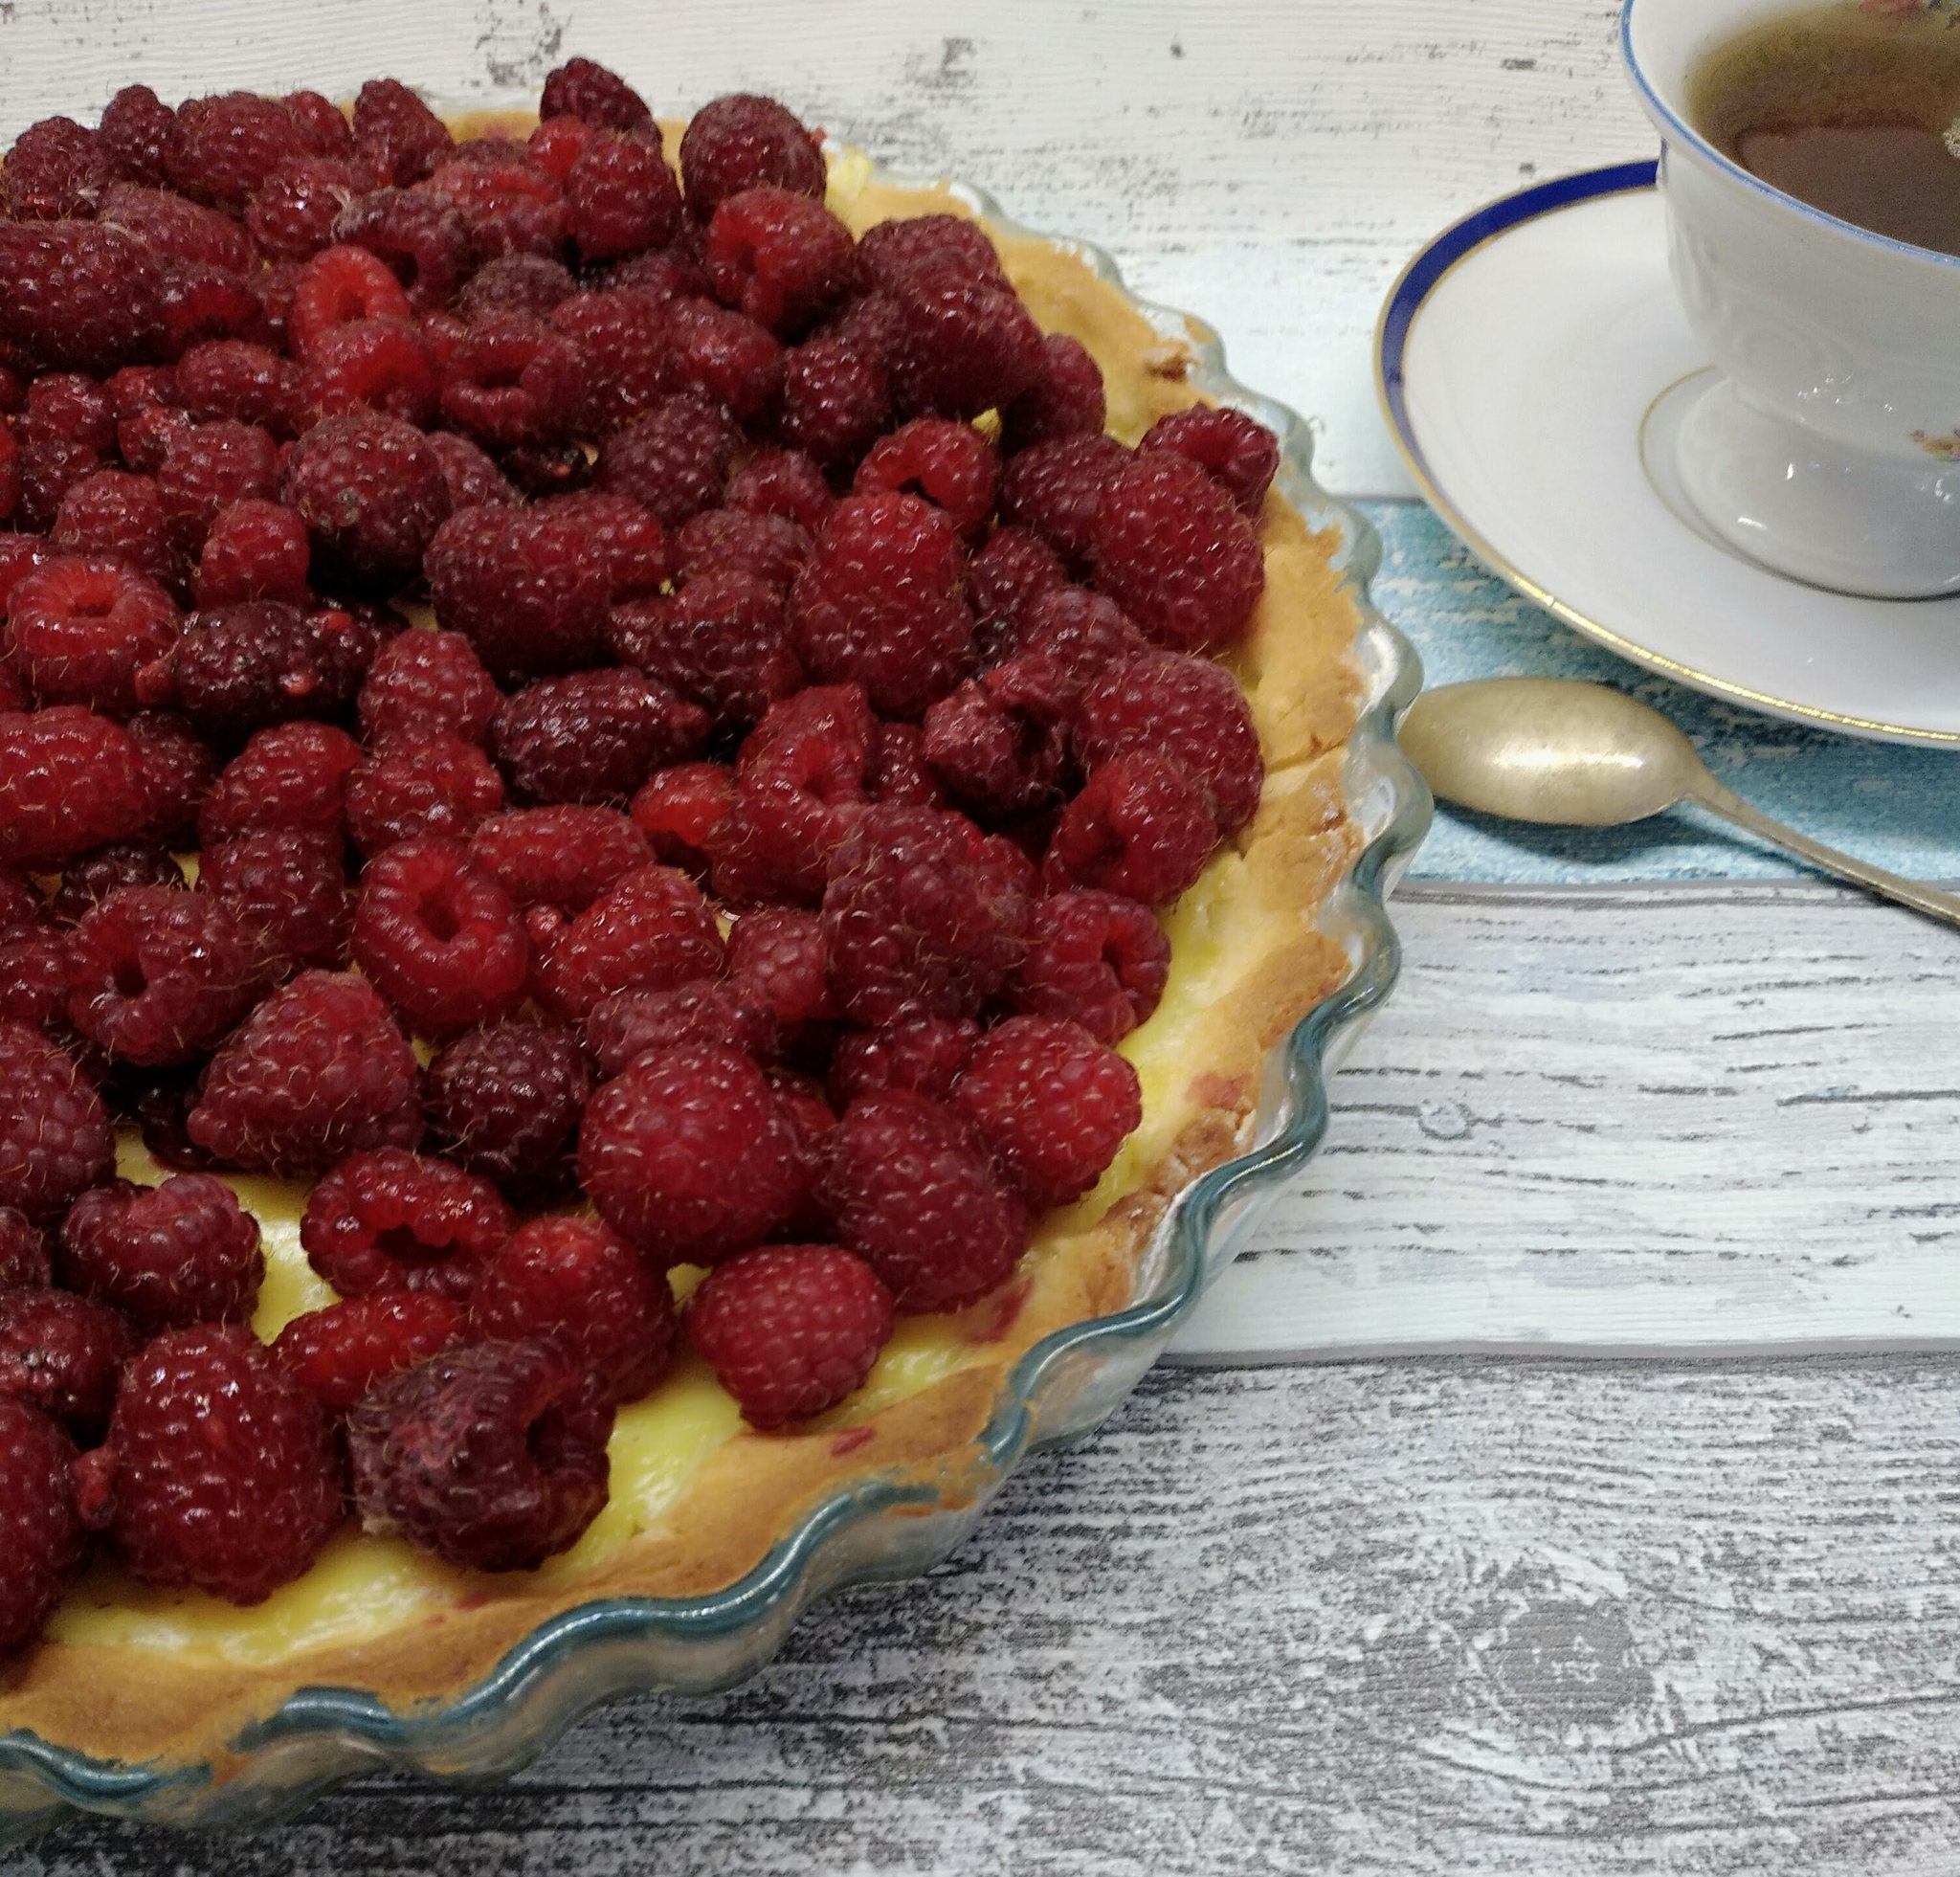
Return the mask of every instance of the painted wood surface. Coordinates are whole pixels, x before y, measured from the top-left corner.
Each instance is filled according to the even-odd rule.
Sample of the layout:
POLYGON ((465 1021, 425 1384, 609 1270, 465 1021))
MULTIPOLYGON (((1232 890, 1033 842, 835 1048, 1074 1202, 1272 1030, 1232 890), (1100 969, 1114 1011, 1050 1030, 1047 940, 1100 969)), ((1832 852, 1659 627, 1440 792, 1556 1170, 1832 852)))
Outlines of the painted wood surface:
POLYGON ((928 8, 895 0, 676 0, 651 7, 635 0, 315 0, 270 9, 255 0, 10 0, 0 17, 0 138, 46 113, 95 111, 120 82, 139 78, 169 97, 232 85, 347 91, 379 70, 459 99, 535 86, 553 61, 577 51, 618 65, 663 110, 679 113, 733 88, 778 91, 806 116, 892 163, 986 185, 1026 221, 1108 246, 1143 293, 1202 314, 1227 335, 1235 369, 1245 382, 1324 420, 1323 468, 1331 487, 1359 494, 1407 493, 1408 485, 1374 409, 1369 339, 1382 294, 1410 253, 1456 215, 1529 179, 1654 150, 1615 63, 1613 0, 947 0, 928 8))
POLYGON ((1229 1373, 1157 1372, 1092 1446, 1039 1463, 1011 1486, 977 1537, 928 1581, 847 1595, 800 1627, 780 1662, 729 1697, 612 1709, 505 1788, 436 1793, 377 1778, 344 1789, 296 1827, 258 1841, 211 1843, 83 1823, 8 1864, 10 1877, 223 1871, 234 1877, 501 1877, 524 1870, 601 1877, 954 1872, 1161 1877, 1169 1872, 1381 1873, 1383 1877, 1948 1877, 1960 1860, 1960 1550, 1953 1538, 1955 1428, 1949 1362, 1620 1365, 1428 1362, 1229 1373))
POLYGON ((1324 1149, 1277 1204, 1252 1248, 1217 1284, 1175 1346, 1185 1359, 1219 1361, 1442 1350, 1572 1351, 1960 1346, 1960 933, 1834 887, 1793 883, 1497 887, 1407 883, 1392 905, 1407 955, 1402 984, 1335 1081, 1333 1121, 1324 1149))

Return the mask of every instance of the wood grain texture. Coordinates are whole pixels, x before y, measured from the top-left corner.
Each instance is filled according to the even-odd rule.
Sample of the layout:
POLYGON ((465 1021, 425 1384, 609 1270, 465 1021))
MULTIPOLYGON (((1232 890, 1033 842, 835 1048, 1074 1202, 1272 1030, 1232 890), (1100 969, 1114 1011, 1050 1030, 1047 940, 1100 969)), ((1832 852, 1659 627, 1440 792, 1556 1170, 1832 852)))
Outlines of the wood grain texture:
POLYGON ((808 117, 895 164, 986 185, 1029 223, 1107 245, 1143 293, 1201 314, 1225 332, 1243 381, 1324 420, 1322 468, 1331 487, 1360 494, 1409 492, 1373 404, 1370 338, 1382 293, 1410 253, 1456 215, 1531 178, 1653 150, 1616 65, 1614 0, 1478 0, 1477 5, 1354 5, 1351 0, 957 0, 925 9, 898 0, 678 0, 654 8, 630 0, 323 0, 269 9, 254 0, 9 0, 0 20, 8 80, 0 99, 0 137, 49 112, 94 112, 125 78, 143 79, 169 98, 233 85, 345 92, 381 70, 455 98, 535 86, 552 62, 578 51, 617 65, 661 108, 683 111, 728 89, 777 90, 808 117))
POLYGON ((1727 1877, 1950 1872, 1960 1854, 1960 1551, 1952 1537, 1954 1431, 1950 1364, 1902 1361, 1789 1367, 1434 1363, 1154 1375, 1094 1446, 1039 1463, 1008 1490, 984 1531, 930 1581, 852 1593, 801 1627, 781 1662, 733 1696, 610 1711, 505 1789, 437 1794, 377 1778, 346 1788, 294 1829, 234 1845, 77 1824, 8 1866, 19 1877, 223 1869, 237 1877, 382 1877, 382 1873, 905 1872, 1382 1872, 1403 1877, 1727 1877))
POLYGON ((1951 1145, 1960 1135, 1960 952, 1952 930, 1831 885, 1766 883, 1492 889, 1424 882, 1406 884, 1392 907, 1407 956, 1402 983, 1336 1082, 1328 1142, 1271 1215, 1253 1251, 1221 1279, 1175 1347, 1192 1360, 1443 1349, 1960 1346, 1960 1171, 1951 1145))

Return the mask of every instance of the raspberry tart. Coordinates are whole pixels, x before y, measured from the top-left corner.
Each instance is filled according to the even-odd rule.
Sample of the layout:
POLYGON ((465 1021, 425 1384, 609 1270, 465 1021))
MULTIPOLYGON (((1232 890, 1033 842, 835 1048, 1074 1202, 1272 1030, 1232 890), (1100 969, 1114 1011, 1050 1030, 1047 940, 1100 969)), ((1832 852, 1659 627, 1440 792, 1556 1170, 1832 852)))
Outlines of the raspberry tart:
POLYGON ((349 1687, 395 1710, 457 1696, 562 1614, 608 1599, 702 1599, 744 1582, 850 1493, 895 1490, 924 1514, 985 1496, 983 1441, 1018 1363, 1054 1332, 1122 1310, 1175 1195, 1249 1143, 1270 1053, 1350 972, 1321 910, 1360 849, 1342 773, 1366 690, 1338 541, 1273 487, 1281 444, 1258 419, 1202 397, 1192 354, 1074 252, 978 219, 951 190, 893 185, 764 98, 729 97, 665 126, 617 76, 576 58, 546 79, 538 117, 443 121, 394 80, 371 81, 345 113, 311 94, 162 101, 129 87, 92 130, 56 119, 25 131, 0 169, 0 1731, 100 1761, 236 1769, 241 1735, 302 1688, 349 1687))

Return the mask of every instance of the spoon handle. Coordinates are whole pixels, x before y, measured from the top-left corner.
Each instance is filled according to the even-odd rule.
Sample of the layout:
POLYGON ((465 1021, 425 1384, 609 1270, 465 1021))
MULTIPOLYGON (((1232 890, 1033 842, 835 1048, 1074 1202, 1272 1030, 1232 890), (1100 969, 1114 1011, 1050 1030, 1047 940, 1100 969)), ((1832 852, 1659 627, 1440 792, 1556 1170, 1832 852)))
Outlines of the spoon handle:
POLYGON ((1817 868, 1942 922, 1960 927, 1960 896, 1935 888, 1868 863, 1831 847, 1768 816, 1738 796, 1709 774, 1696 781, 1690 797, 1741 828, 1801 858, 1817 868))

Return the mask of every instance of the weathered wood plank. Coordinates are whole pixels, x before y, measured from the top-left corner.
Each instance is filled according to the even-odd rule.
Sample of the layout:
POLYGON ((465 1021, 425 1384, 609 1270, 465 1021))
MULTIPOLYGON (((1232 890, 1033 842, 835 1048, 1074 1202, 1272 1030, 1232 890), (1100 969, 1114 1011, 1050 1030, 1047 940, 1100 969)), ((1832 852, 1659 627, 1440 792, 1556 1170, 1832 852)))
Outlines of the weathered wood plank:
POLYGON ((1960 1549, 1953 1541, 1951 1365, 1903 1360, 1787 1366, 1435 1363, 1154 1375, 1097 1444, 1032 1468, 952 1565, 925 1583, 853 1593, 801 1627, 784 1659, 743 1691, 716 1700, 641 1704, 590 1722, 539 1768, 504 1790, 438 1793, 370 1779, 321 1803, 302 1825, 257 1842, 214 1846, 83 1824, 13 1863, 21 1877, 143 1869, 365 1877, 395 1872, 647 1871, 1397 1872, 1398 1877, 1668 1872, 1680 1877, 1950 1871, 1960 1857, 1960 1549))
POLYGON ((1353 6, 1346 0, 1135 0, 1057 8, 1050 0, 959 0, 926 9, 889 0, 751 0, 643 7, 627 0, 420 0, 412 7, 334 0, 268 11, 253 0, 11 0, 0 22, 8 64, 0 137, 47 113, 96 110, 117 84, 138 78, 170 97, 234 85, 346 90, 381 70, 452 97, 535 84, 554 60, 578 51, 616 63, 662 107, 682 110, 728 89, 778 90, 809 116, 894 162, 987 185, 1029 222, 1107 244, 1148 294, 1203 314, 1225 332, 1244 381, 1325 420, 1324 466, 1333 485, 1360 493, 1408 490, 1373 406, 1369 342, 1381 295, 1408 254, 1455 215, 1531 177, 1652 150, 1615 61, 1612 0, 1483 0, 1474 8, 1353 6))
POLYGON ((1419 1349, 1832 1347, 1960 1344, 1960 1167, 1952 1152, 1960 1111, 1960 951, 1951 930, 1829 885, 1765 883, 1487 889, 1414 882, 1393 903, 1408 959, 1402 984, 1334 1084, 1335 1115, 1327 1143, 1178 1343, 1185 1357, 1212 1360, 1419 1349))

